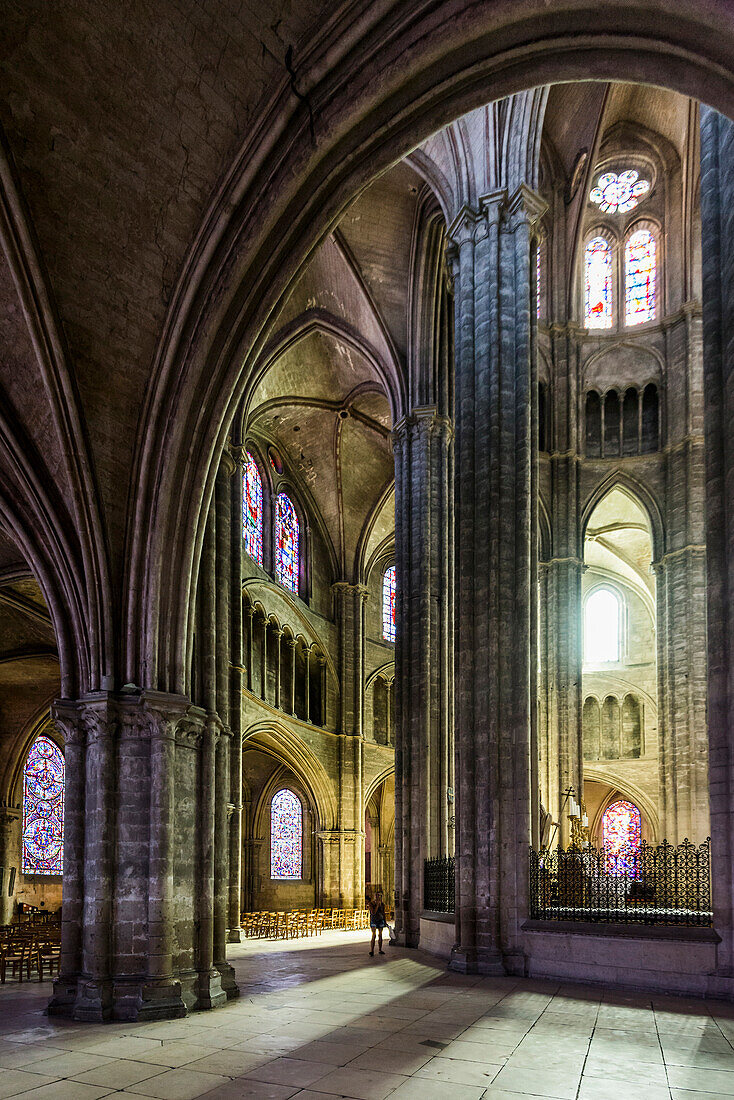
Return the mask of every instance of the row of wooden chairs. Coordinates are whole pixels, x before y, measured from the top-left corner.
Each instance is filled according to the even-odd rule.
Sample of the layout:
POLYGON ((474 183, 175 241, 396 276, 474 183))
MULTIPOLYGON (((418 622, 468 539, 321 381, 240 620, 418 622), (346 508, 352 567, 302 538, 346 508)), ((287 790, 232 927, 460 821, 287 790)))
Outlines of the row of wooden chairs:
POLYGON ((0 983, 4 984, 8 976, 23 981, 25 977, 30 982, 33 971, 37 973, 39 981, 58 972, 60 963, 60 930, 51 927, 35 928, 24 925, 11 926, 12 932, 0 940, 0 983))
POLYGON ((272 911, 251 912, 242 914, 241 924, 246 936, 253 938, 287 939, 320 934, 324 930, 342 929, 347 930, 355 930, 369 927, 369 910, 353 909, 314 909, 310 910, 272 911))

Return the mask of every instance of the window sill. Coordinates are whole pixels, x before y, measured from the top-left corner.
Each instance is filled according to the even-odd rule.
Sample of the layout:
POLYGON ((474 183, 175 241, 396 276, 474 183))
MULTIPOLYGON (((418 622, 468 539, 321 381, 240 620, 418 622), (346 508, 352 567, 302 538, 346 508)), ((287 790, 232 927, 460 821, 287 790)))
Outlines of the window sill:
POLYGON ((687 942, 720 943, 721 938, 714 928, 699 927, 638 925, 622 923, 599 923, 579 921, 549 921, 528 919, 521 926, 521 931, 536 932, 546 932, 595 936, 687 942))

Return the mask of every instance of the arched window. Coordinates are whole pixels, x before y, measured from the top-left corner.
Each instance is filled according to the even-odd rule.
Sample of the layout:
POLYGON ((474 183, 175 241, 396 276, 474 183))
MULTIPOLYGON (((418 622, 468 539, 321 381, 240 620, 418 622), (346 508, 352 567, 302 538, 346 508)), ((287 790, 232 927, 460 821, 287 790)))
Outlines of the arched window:
POLYGON ((271 879, 300 879, 302 875, 302 862, 303 814, 300 799, 289 789, 282 789, 274 795, 271 804, 271 879))
POLYGON ((593 665, 620 661, 620 601, 615 592, 608 588, 597 588, 588 597, 585 605, 584 628, 584 655, 586 664, 593 665))
POLYGON ((610 243, 599 235, 587 243, 585 254, 585 321, 588 328, 611 328, 613 321, 612 258, 612 249, 610 243))
POLYGON ((625 319, 627 325, 635 325, 653 320, 656 312, 656 241, 652 233, 647 230, 638 230, 628 238, 625 248, 625 319))
POLYGON ((383 638, 391 642, 395 642, 395 612, 396 578, 395 566, 393 565, 386 570, 383 576, 382 614, 383 628, 383 638))
POLYGON ((29 751, 24 770, 22 874, 61 875, 63 870, 63 834, 65 769, 64 758, 59 748, 46 736, 39 736, 29 751))
POLYGON ((280 493, 276 501, 275 544, 276 570, 277 580, 285 587, 297 594, 299 587, 299 523, 294 506, 286 493, 280 493))
POLYGON ((251 453, 247 452, 247 461, 243 476, 243 534, 246 553, 261 566, 263 559, 263 498, 261 477, 256 463, 251 453))
POLYGON ((641 813, 631 802, 619 799, 607 807, 602 820, 602 835, 605 852, 605 868, 608 873, 616 875, 635 875, 637 867, 639 850, 641 842, 641 813))

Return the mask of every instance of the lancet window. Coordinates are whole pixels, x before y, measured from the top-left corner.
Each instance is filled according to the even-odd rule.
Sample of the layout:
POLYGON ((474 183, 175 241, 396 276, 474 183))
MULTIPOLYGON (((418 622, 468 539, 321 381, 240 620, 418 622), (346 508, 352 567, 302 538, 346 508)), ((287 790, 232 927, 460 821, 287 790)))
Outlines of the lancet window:
POLYGON ((621 626, 620 601, 618 596, 611 588, 596 588, 588 597, 585 604, 584 625, 584 656, 586 665, 594 665, 618 662, 620 658, 620 630, 621 626))
POLYGON ((298 879, 302 878, 303 860, 303 812, 300 800, 293 792, 287 789, 282 789, 275 794, 271 802, 271 879, 298 879))
POLYGON ((656 279, 657 275, 656 240, 652 233, 644 229, 635 232, 628 238, 625 248, 625 319, 627 325, 635 325, 654 320, 656 312, 656 279))
POLYGON ((391 642, 395 642, 395 621, 396 577, 395 566, 393 565, 386 570, 383 576, 383 592, 382 605, 383 627, 383 638, 391 642))
POLYGON ((610 329, 613 322, 613 268, 611 244, 602 236, 596 236, 587 243, 585 254, 585 321, 588 328, 610 329))
POLYGON ((247 460, 243 476, 243 535, 246 553, 261 566, 263 562, 263 500, 262 481, 257 464, 251 453, 247 452, 247 460))
POLYGON ((612 803, 605 811, 602 821, 602 838, 606 854, 605 865, 608 873, 616 875, 635 875, 641 841, 641 815, 637 807, 627 800, 621 799, 612 803))
POLYGON ((39 736, 30 749, 24 769, 23 802, 22 873, 28 874, 61 875, 63 870, 63 842, 65 771, 64 758, 59 748, 47 736, 39 736))
POLYGON ((287 494, 281 492, 276 499, 275 546, 276 579, 285 587, 297 594, 299 587, 299 522, 293 503, 287 494))

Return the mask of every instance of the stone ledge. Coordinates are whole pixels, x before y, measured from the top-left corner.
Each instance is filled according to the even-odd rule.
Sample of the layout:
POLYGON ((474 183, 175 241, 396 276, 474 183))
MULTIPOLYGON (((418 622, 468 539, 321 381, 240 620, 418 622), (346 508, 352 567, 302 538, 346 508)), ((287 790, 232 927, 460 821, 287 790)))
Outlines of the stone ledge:
POLYGON ((422 911, 420 914, 420 920, 432 921, 441 923, 454 924, 455 922, 455 913, 441 913, 429 911, 422 911))
POLYGON ((721 943, 721 938, 714 928, 636 925, 620 923, 602 923, 575 921, 549 921, 528 919, 521 926, 521 930, 529 932, 576 934, 588 936, 659 940, 671 942, 721 943))

